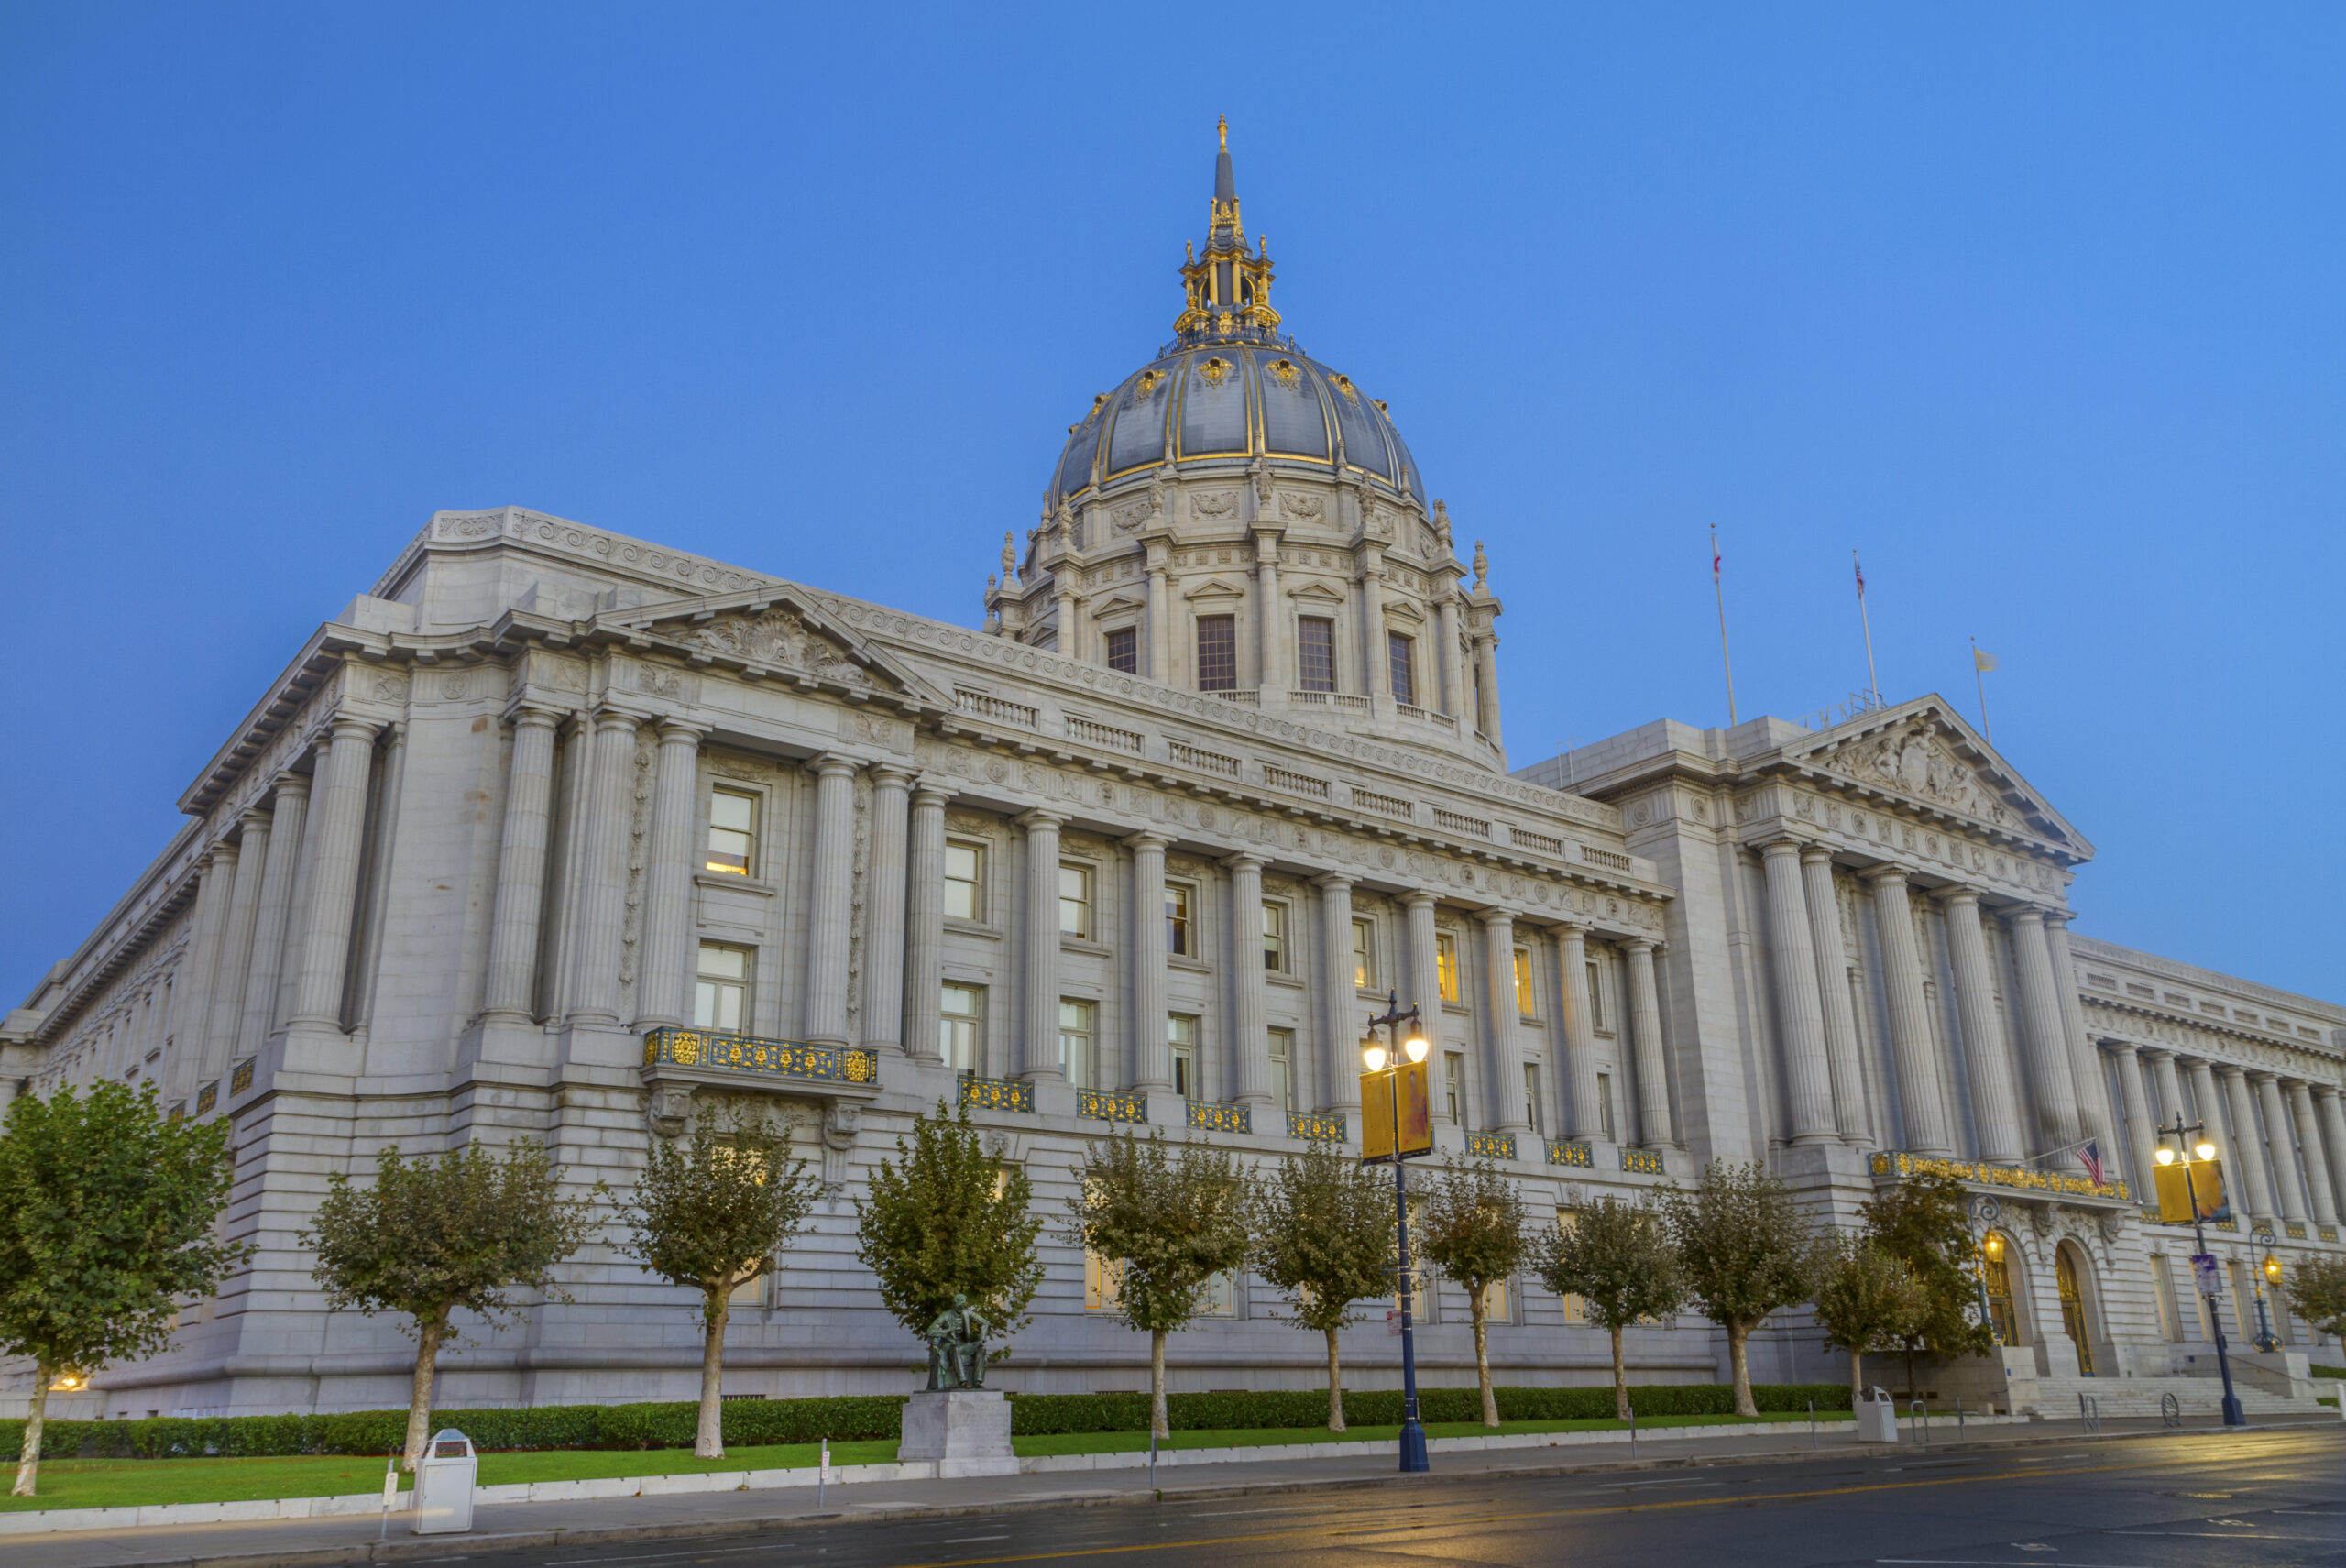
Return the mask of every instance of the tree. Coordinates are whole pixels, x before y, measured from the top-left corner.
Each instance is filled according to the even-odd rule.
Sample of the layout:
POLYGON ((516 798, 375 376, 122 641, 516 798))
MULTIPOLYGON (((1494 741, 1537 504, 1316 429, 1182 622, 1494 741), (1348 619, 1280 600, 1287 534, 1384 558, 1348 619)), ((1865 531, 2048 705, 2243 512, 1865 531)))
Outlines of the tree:
POLYGON ((1631 1419, 1623 1348, 1623 1330, 1641 1319, 1661 1318, 1676 1310, 1685 1297, 1674 1248, 1661 1217, 1652 1210, 1607 1196, 1575 1213, 1559 1212, 1557 1230, 1541 1240, 1535 1252, 1535 1266, 1542 1281, 1558 1295, 1579 1295, 1590 1320, 1610 1332, 1617 1420, 1631 1419))
POLYGON ((0 1352, 34 1360, 35 1377, 14 1495, 35 1496, 47 1392, 61 1372, 92 1373, 109 1362, 155 1354, 170 1345, 179 1301, 212 1296, 226 1272, 251 1255, 248 1244, 224 1244, 212 1234, 234 1179, 226 1120, 170 1123, 159 1111, 154 1086, 99 1082, 82 1098, 68 1085, 46 1098, 20 1093, 0 1124, 0 1352))
POLYGON ((1827 1346, 1847 1352, 1853 1406, 1864 1397, 1863 1355, 1900 1350, 1911 1342, 1928 1310, 1927 1295, 1906 1264, 1868 1236, 1839 1232, 1822 1243, 1814 1305, 1819 1324, 1825 1331, 1827 1346))
POLYGON ((597 1209, 609 1199, 606 1183, 596 1181, 586 1204, 563 1195, 558 1173, 541 1144, 518 1140, 502 1158, 481 1145, 409 1160, 393 1145, 381 1149, 372 1187, 354 1186, 345 1172, 329 1173, 329 1190, 299 1240, 318 1255, 312 1277, 324 1289, 330 1309, 405 1314, 418 1341, 405 1450, 404 1467, 413 1471, 426 1439, 435 1360, 456 1310, 469 1310, 501 1327, 519 1309, 511 1291, 533 1289, 565 1304, 573 1299, 555 1281, 553 1268, 584 1245, 598 1227, 597 1209))
POLYGON ((1967 1218, 1969 1196, 1957 1179, 1937 1175, 1913 1175, 1862 1206, 1868 1234, 1876 1245, 1903 1263, 1925 1298, 1920 1314, 1895 1348, 1903 1354, 1909 1397, 1916 1393, 1916 1357, 1925 1354, 1944 1359, 1990 1354, 1995 1343, 1991 1328, 1979 1320, 1974 1244, 1967 1218))
POLYGON ((1024 1326, 1043 1271, 1036 1249, 1044 1221, 1031 1212, 1032 1189, 1024 1168, 986 1152, 966 1105, 950 1112, 941 1100, 934 1115, 915 1115, 909 1146, 902 1135, 895 1141, 896 1161, 882 1158, 869 1180, 869 1196, 858 1199, 860 1257, 877 1277, 883 1306, 909 1332, 924 1340, 929 1326, 959 1293, 979 1306, 1005 1338, 1024 1326))
POLYGON ((1489 1286, 1510 1277, 1523 1261, 1528 1249, 1525 1209, 1515 1185, 1486 1159, 1457 1164, 1445 1156, 1440 1179, 1433 1184, 1415 1222, 1422 1255, 1440 1273, 1462 1286, 1468 1297, 1485 1426, 1499 1426, 1487 1351, 1486 1294, 1489 1286))
POLYGON ((1668 1182, 1659 1190, 1662 1210, 1679 1255, 1689 1299, 1727 1334, 1736 1413, 1751 1419, 1759 1415, 1750 1392, 1747 1350, 1749 1334, 1773 1310, 1808 1299, 1813 1287, 1814 1245, 1808 1221, 1796 1205, 1787 1186, 1758 1165, 1711 1161, 1693 1189, 1668 1182))
POLYGON ((1381 1174, 1325 1141, 1314 1140, 1302 1151, 1286 1155, 1255 1192, 1251 1204, 1252 1259, 1263 1278, 1288 1298, 1294 1322, 1326 1336, 1329 1401, 1328 1430, 1345 1431, 1341 1392, 1339 1331, 1354 1321, 1353 1303, 1362 1298, 1380 1296, 1392 1289, 1396 1255, 1396 1212, 1389 1186, 1381 1174))
POLYGON ((708 1107, 696 1120, 689 1140, 654 1137, 635 1188, 619 1206, 619 1215, 633 1234, 624 1248, 643 1270, 699 1291, 704 1348, 696 1455, 704 1458, 722 1458, 721 1376, 724 1336, 734 1290, 774 1270, 778 1250, 802 1227, 817 1191, 802 1160, 792 1161, 788 1130, 773 1124, 762 1107, 737 1100, 708 1107))
POLYGON ((1129 1134, 1089 1143, 1068 1207, 1072 1220, 1067 1239, 1120 1268, 1116 1311, 1128 1328, 1151 1334, 1151 1420, 1157 1436, 1169 1439, 1164 1385, 1165 1337, 1194 1318, 1209 1280, 1244 1262, 1248 1243, 1244 1198, 1230 1155, 1191 1139, 1171 1146, 1155 1130, 1146 1141, 1129 1134))
POLYGON ((2295 1264, 2285 1287, 2286 1299, 2297 1315, 2322 1333, 2346 1340, 2346 1258, 2321 1255, 2295 1264))

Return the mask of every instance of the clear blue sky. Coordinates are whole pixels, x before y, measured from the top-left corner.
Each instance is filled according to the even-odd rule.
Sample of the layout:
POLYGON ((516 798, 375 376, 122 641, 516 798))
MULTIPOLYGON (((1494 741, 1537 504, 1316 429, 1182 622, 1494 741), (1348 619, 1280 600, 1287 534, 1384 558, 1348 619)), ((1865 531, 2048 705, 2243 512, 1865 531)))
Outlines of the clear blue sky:
POLYGON ((1740 709, 1797 718, 1865 685, 1848 551, 1864 550, 1882 688, 1975 705, 1967 637, 2002 658, 1989 694, 1999 747, 2100 850, 2072 892, 2084 931, 2281 985, 2346 1000, 2337 905, 2346 340, 2346 13, 2334 6, 1334 6, 1222 16, 1200 6, 1011 7, 0 5, 0 518, 8 547, 0 985, 9 1004, 74 946, 180 824, 170 803, 312 628, 368 585, 433 510, 517 503, 971 624, 1003 530, 1028 526, 1068 423, 1169 334, 1183 241, 1201 236, 1217 113, 1228 112, 1248 225, 1269 234, 1286 319, 1306 347, 1384 400, 1504 597, 1506 731, 1517 764, 1657 718, 1724 718, 1705 530, 1722 531, 1740 709))

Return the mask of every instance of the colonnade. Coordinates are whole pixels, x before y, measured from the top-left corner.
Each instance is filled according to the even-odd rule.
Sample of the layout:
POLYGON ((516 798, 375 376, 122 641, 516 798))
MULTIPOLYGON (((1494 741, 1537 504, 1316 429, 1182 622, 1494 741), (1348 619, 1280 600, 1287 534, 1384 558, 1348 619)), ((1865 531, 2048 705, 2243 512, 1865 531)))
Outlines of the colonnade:
POLYGON ((2243 1209, 2253 1222, 2295 1227, 2300 1235, 2308 1223, 2335 1228, 2346 1213, 2346 1104, 2339 1086, 2263 1071, 2123 1040, 2109 1041, 2128 1124, 2128 1154, 2146 1201, 2158 1144, 2157 1131, 2182 1117, 2187 1126, 2198 1123, 2216 1145, 2236 1211, 2243 1209), (2182 1086, 2187 1075, 2192 1089, 2187 1102, 2182 1086))

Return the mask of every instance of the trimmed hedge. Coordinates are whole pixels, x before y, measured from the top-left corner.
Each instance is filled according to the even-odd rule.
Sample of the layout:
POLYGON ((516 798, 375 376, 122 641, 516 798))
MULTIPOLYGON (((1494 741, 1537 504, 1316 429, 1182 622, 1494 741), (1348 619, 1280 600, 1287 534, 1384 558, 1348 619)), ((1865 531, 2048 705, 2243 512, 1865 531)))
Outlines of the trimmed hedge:
MULTIPOLYGON (((43 1458, 241 1457, 388 1453, 402 1444, 407 1419, 403 1409, 331 1414, 46 1422, 43 1458)), ((462 1429, 481 1450, 690 1448, 696 1437, 696 1401, 434 1411, 430 1430, 462 1429)), ((897 1437, 902 1395, 728 1401, 721 1411, 725 1442, 742 1446, 897 1437)), ((1328 1407, 1324 1390, 1172 1393, 1168 1412, 1174 1430, 1308 1429, 1323 1425, 1328 1407)), ((1146 1393, 1012 1396, 1013 1432, 1026 1435, 1146 1431, 1148 1404, 1146 1393)), ((1610 1385, 1576 1387, 1500 1387, 1494 1391, 1504 1420, 1610 1419, 1615 1407, 1610 1385)), ((1631 1406, 1641 1416, 1731 1414, 1733 1390, 1727 1385, 1632 1386, 1631 1406)), ((1763 1412, 1847 1410, 1849 1387, 1837 1384, 1753 1386, 1754 1399, 1763 1412)), ((1471 1387, 1420 1389, 1420 1418, 1430 1422, 1479 1420, 1479 1394, 1471 1387)), ((1401 1420, 1398 1390, 1346 1392, 1343 1405, 1348 1424, 1391 1425, 1401 1420)), ((21 1451, 23 1421, 0 1420, 0 1456, 21 1451)))

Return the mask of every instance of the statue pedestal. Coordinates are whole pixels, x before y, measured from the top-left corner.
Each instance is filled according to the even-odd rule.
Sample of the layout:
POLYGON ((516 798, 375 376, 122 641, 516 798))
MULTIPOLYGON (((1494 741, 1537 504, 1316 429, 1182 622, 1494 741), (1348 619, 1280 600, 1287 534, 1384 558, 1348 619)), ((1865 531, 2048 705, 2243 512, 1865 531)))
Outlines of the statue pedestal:
POLYGON ((963 1390, 914 1392, 904 1408, 898 1461, 902 1463, 935 1463, 938 1477, 1017 1474, 1018 1464, 1011 1444, 1011 1412, 1004 1396, 998 1391, 963 1390))

